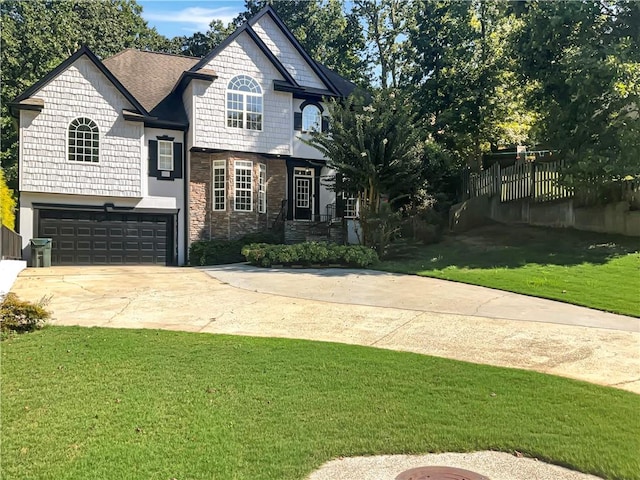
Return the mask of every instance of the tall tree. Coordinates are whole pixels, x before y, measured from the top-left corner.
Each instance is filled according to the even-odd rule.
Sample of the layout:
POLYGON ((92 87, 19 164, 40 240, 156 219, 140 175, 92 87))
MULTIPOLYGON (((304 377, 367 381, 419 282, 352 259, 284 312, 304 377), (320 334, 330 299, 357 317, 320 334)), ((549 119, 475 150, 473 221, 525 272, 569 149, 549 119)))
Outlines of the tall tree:
POLYGON ((365 42, 357 15, 353 12, 346 12, 344 0, 293 0, 289 1, 267 0, 245 0, 245 10, 233 21, 237 26, 249 19, 267 4, 272 5, 287 26, 309 54, 316 60, 352 81, 361 85, 367 85, 371 77, 363 55, 365 42))
POLYGON ((342 102, 332 101, 329 107, 331 122, 330 132, 315 132, 307 142, 325 155, 328 166, 336 171, 336 191, 358 199, 363 244, 377 247, 379 254, 383 254, 392 233, 395 215, 390 212, 409 202, 424 185, 422 162, 423 147, 422 132, 406 100, 398 95, 388 91, 376 93, 371 102, 364 102, 353 95, 342 102), (381 200, 383 195, 389 200, 383 204, 381 200))
POLYGON ((415 12, 416 2, 412 0, 354 0, 355 12, 358 16, 365 33, 369 66, 375 73, 375 79, 383 91, 389 88, 397 88, 406 82, 406 68, 413 58, 413 53, 407 38, 409 30, 415 26, 415 12))
POLYGON ((75 1, 37 0, 30 1, 6 0, 0 3, 0 18, 2 25, 0 40, 0 61, 2 65, 1 110, 1 133, 0 164, 4 170, 10 187, 17 191, 17 130, 14 119, 10 115, 7 104, 20 93, 34 83, 82 45, 87 45, 99 56, 104 57, 114 54, 125 48, 132 47, 151 50, 166 48, 168 40, 149 27, 141 16, 142 8, 133 0, 110 0, 95 2, 75 1))
POLYGON ((450 0, 440 1, 424 0, 418 3, 415 28, 410 31, 409 38, 416 52, 412 80, 415 101, 422 115, 429 120, 430 130, 436 140, 478 168, 481 164, 482 153, 497 145, 526 140, 532 116, 524 111, 522 93, 523 87, 517 83, 513 71, 513 62, 508 54, 507 46, 513 30, 519 27, 508 4, 496 0, 461 2, 450 0))
POLYGON ((221 20, 215 19, 209 23, 209 28, 206 33, 196 32, 190 36, 182 36, 173 38, 169 47, 164 49, 165 52, 197 57, 203 57, 216 47, 229 35, 233 32, 233 24, 225 25, 221 20))
POLYGON ((332 101, 329 106, 331 121, 331 131, 313 133, 308 143, 314 146, 326 156, 329 167, 335 169, 337 175, 340 180, 336 188, 340 191, 359 198, 362 205, 368 205, 376 214, 380 206, 380 198, 382 194, 387 195, 391 204, 406 201, 423 183, 420 175, 423 134, 405 98, 387 91, 375 93, 372 102, 365 102, 353 95, 342 102, 332 101))
POLYGON ((640 3, 625 1, 582 0, 552 2, 534 1, 528 2, 522 18, 524 26, 514 45, 522 69, 521 74, 535 81, 535 87, 530 97, 530 103, 537 111, 541 119, 539 127, 542 135, 555 148, 559 149, 568 162, 568 181, 576 183, 589 182, 592 177, 619 178, 640 173, 640 3))

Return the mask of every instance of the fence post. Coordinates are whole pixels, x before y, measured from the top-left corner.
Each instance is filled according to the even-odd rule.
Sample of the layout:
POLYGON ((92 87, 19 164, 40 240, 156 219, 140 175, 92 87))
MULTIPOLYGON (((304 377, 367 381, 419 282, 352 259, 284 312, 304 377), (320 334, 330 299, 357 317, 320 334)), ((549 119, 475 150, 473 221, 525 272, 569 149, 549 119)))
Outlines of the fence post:
POLYGON ((530 189, 530 197, 535 200, 536 196, 536 167, 535 160, 530 163, 531 184, 530 189))

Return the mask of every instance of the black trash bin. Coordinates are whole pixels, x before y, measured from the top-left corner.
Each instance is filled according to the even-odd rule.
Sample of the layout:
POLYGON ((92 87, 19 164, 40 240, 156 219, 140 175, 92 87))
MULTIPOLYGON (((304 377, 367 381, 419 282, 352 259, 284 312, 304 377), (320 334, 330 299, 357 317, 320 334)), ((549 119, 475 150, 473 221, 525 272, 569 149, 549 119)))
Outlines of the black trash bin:
POLYGON ((30 240, 31 248, 31 267, 51 267, 51 258, 52 238, 34 238, 30 240))

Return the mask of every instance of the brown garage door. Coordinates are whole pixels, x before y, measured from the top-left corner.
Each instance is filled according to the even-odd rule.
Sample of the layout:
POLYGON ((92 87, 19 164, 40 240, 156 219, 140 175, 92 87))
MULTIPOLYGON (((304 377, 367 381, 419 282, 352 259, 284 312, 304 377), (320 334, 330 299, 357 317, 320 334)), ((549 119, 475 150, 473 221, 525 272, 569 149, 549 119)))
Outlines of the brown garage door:
POLYGON ((49 210, 40 210, 39 214, 38 237, 52 238, 52 265, 92 265, 125 264, 171 264, 172 217, 168 215, 160 215, 125 213, 49 210))

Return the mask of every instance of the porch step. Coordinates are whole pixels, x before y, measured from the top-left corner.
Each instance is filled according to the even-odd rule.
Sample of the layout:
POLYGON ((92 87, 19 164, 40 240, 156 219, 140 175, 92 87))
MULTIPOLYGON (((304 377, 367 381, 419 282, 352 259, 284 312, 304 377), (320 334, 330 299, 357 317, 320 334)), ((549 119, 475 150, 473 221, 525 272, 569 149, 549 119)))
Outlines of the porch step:
POLYGON ((284 239, 286 244, 300 243, 309 241, 324 242, 330 242, 342 244, 345 237, 343 229, 342 222, 335 222, 330 224, 326 222, 314 222, 286 221, 284 228, 284 239))

